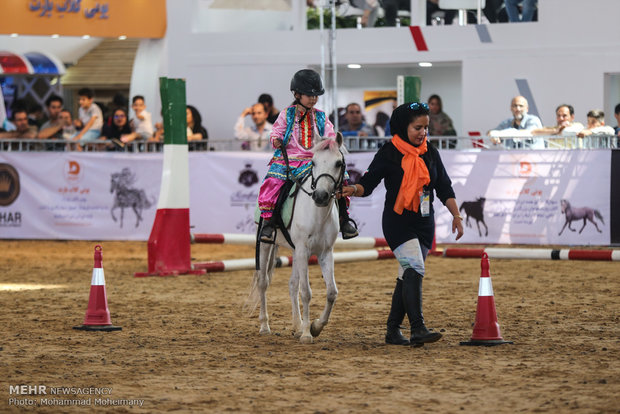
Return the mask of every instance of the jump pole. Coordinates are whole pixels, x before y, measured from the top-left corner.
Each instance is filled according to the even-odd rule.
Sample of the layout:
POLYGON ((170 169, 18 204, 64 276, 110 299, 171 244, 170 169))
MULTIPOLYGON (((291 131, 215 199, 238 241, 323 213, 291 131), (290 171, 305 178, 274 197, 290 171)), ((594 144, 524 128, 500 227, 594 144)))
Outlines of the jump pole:
POLYGON ((482 254, 486 252, 489 258, 500 259, 522 259, 533 260, 537 259, 546 260, 580 260, 603 261, 620 261, 620 250, 591 250, 569 249, 540 249, 512 248, 485 248, 481 249, 467 248, 445 248, 443 255, 444 257, 461 258, 481 258, 482 254))
POLYGON ((186 100, 185 81, 181 79, 169 79, 165 77, 160 77, 160 90, 164 128, 163 167, 160 191, 156 215, 148 242, 148 273, 137 272, 133 275, 137 277, 152 276, 165 276, 183 274, 205 274, 204 269, 193 269, 191 262, 189 204, 189 173, 188 150, 186 127, 186 100))
MULTIPOLYGON (((204 269, 208 273, 232 271, 243 270, 253 270, 255 267, 255 258, 247 258, 245 259, 235 259, 220 261, 212 261, 208 262, 194 263, 194 267, 198 269, 204 269)), ((381 250, 371 249, 367 250, 336 252, 333 253, 335 263, 353 262, 390 259, 394 258, 394 253, 388 249, 381 250)), ((276 262, 275 267, 279 268, 282 267, 292 266, 293 260, 292 256, 281 256, 276 258, 276 262)), ((318 260, 316 256, 311 256, 308 262, 309 265, 317 264, 318 260)))
MULTIPOLYGON (((255 235, 231 233, 211 234, 192 233, 190 236, 192 243, 221 244, 255 245, 256 241, 255 235)), ((344 240, 340 238, 336 239, 335 247, 362 248, 369 248, 388 247, 387 243, 384 238, 362 237, 357 237, 353 239, 344 240)))

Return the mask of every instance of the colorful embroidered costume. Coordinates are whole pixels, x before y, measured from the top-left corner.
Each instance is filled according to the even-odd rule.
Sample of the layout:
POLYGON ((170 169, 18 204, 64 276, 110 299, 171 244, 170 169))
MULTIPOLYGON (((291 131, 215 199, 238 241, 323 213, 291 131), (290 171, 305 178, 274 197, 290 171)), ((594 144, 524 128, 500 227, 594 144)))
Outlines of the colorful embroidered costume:
MULTIPOLYGON (((272 133, 270 139, 273 146, 274 139, 281 139, 287 151, 291 172, 295 178, 302 179, 310 170, 310 164, 313 154, 310 150, 314 144, 313 140, 315 125, 320 136, 331 138, 336 136, 333 126, 323 111, 312 108, 305 117, 294 105, 281 112, 273 126, 272 133)), ((270 163, 270 167, 260 189, 258 202, 262 217, 266 219, 271 218, 280 190, 286 179, 286 166, 281 150, 277 148, 270 163)))

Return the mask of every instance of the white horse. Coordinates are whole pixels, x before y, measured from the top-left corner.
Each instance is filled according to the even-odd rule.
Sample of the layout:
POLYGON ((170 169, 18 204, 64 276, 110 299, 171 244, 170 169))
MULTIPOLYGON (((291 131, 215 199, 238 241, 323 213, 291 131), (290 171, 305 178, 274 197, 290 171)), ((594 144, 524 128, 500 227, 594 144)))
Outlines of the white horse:
MULTIPOLYGON (((345 163, 344 156, 340 149, 342 145, 342 136, 339 132, 337 139, 325 139, 318 142, 312 149, 313 153, 311 174, 304 179, 296 200, 289 232, 294 246, 292 272, 289 282, 289 292, 292 304, 292 326, 295 333, 300 335, 300 343, 313 343, 313 337, 318 336, 328 321, 338 293, 334 275, 333 249, 339 230, 339 215, 334 193, 340 190, 344 179, 345 163), (309 279, 308 260, 312 254, 317 255, 327 292, 326 305, 319 319, 310 322, 309 308, 312 295, 309 279), (300 290, 303 307, 301 315, 299 306, 299 296, 300 290)), ((276 244, 260 243, 260 253, 259 270, 255 271, 252 289, 248 302, 254 309, 260 300, 260 334, 270 334, 266 292, 271 282, 279 245, 291 247, 278 229, 276 244)))

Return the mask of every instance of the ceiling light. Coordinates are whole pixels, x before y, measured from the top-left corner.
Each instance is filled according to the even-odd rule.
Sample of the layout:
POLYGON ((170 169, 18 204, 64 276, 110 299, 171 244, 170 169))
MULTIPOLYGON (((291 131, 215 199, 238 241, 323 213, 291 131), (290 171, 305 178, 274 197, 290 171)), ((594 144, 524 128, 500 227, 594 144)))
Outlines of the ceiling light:
POLYGON ((19 36, 18 33, 12 33, 10 36, 10 37, 15 38, 19 36))
POLYGON ((55 38, 59 38, 59 34, 53 34, 52 33, 51 38, 57 39, 55 38))
POLYGON ((421 67, 431 67, 434 65, 430 62, 419 62, 418 66, 419 65, 421 67))
POLYGON ((351 69, 357 69, 361 68, 361 65, 359 64, 348 64, 347 67, 351 69))
POLYGON ((90 39, 90 36, 86 34, 87 35, 83 35, 82 38, 83 39, 90 39))
POLYGON ((120 35, 118 38, 118 40, 126 40, 127 38, 127 36, 125 35, 120 35))

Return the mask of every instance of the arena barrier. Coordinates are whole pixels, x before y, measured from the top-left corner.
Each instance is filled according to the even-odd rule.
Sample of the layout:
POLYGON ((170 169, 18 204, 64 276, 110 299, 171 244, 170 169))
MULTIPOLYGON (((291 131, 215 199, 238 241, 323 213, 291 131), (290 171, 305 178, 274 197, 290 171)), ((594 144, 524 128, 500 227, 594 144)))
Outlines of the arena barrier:
MULTIPOLYGON (((205 269, 207 273, 231 271, 242 270, 251 270, 255 269, 255 258, 247 258, 245 259, 235 259, 220 261, 199 262, 193 264, 194 269, 205 269)), ((334 262, 337 263, 390 259, 394 258, 393 252, 388 249, 377 250, 377 249, 337 252, 333 252, 334 262)), ((276 259, 275 268, 291 266, 293 261, 292 256, 281 256, 276 259)), ((313 265, 318 263, 317 257, 313 255, 309 258, 308 264, 313 265)))
MULTIPOLYGON (((212 234, 207 234, 191 233, 191 243, 222 244, 230 244, 255 245, 256 241, 255 235, 230 233, 212 234)), ((353 239, 344 240, 340 238, 336 239, 335 247, 362 248, 367 248, 388 247, 387 243, 384 238, 362 237, 357 237, 353 239)))
POLYGON ((500 259, 525 259, 530 260, 535 259, 550 260, 581 260, 604 261, 620 261, 620 250, 584 250, 562 249, 538 249, 516 248, 485 248, 481 249, 469 248, 445 248, 443 254, 444 257, 460 258, 481 258, 484 252, 489 258, 500 259))

